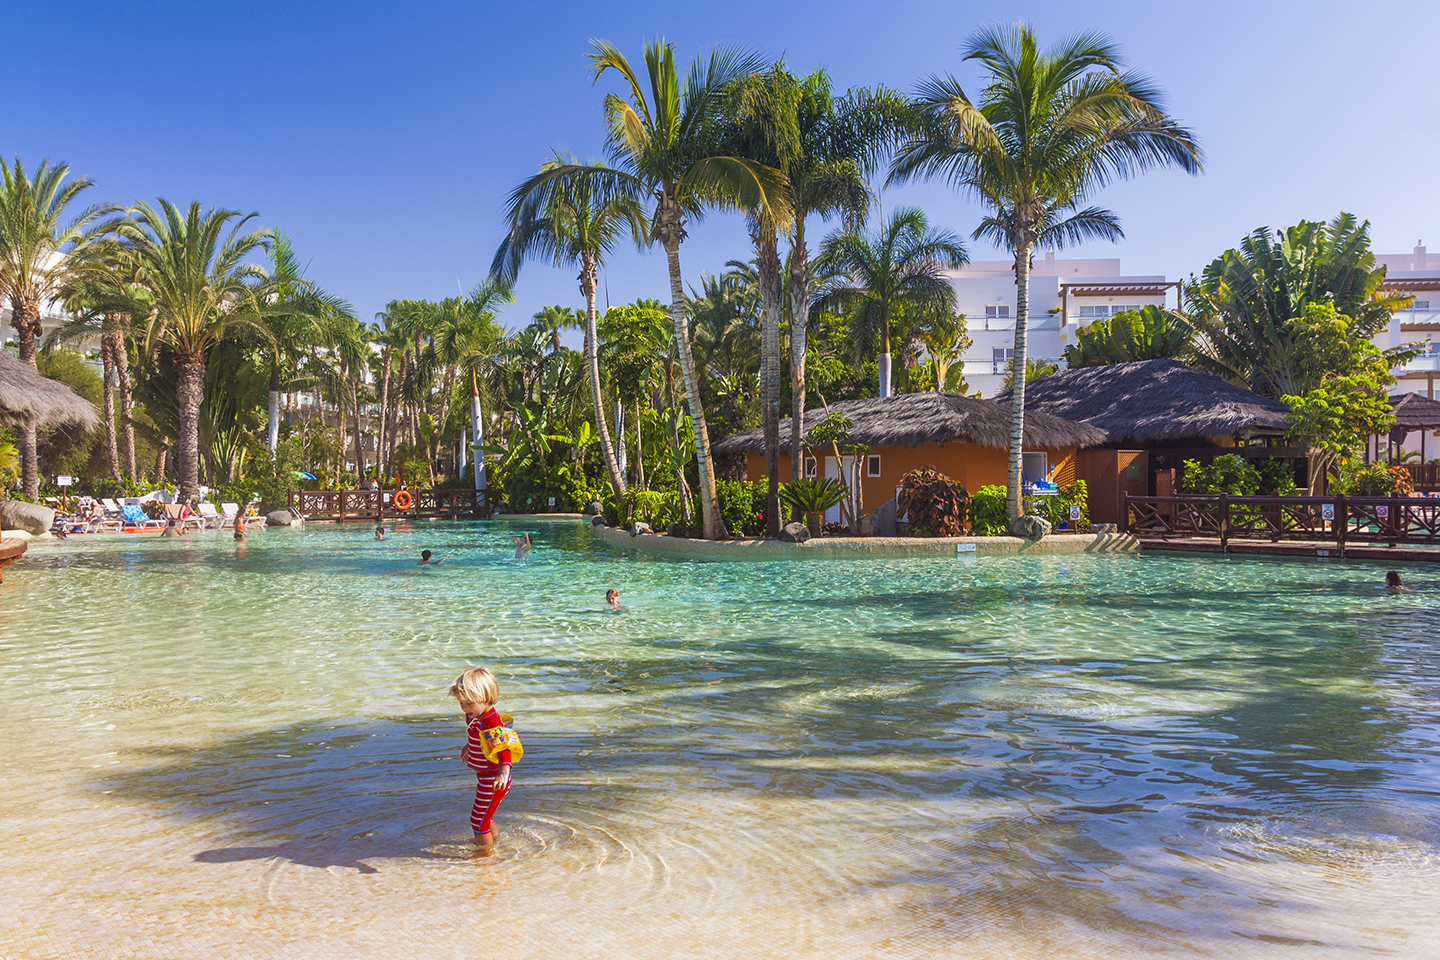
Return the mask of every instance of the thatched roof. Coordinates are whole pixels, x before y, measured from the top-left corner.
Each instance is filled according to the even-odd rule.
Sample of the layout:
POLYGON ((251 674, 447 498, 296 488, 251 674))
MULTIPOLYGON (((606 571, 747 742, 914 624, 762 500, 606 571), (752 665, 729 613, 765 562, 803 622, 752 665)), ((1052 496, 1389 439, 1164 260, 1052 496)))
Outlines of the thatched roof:
MULTIPOLYGON (((830 404, 829 411, 842 414, 853 422, 849 434, 851 442, 876 447, 916 447, 932 443, 960 441, 1008 449, 1011 429, 1011 413, 1008 406, 954 394, 929 392, 895 395, 889 398, 845 401, 830 404)), ((1042 414, 1026 416, 1024 444, 1031 447, 1091 446, 1103 442, 1104 434, 1095 428, 1042 414)), ((763 430, 759 428, 727 437, 714 446, 717 453, 730 454, 764 450, 763 430)), ((803 427, 808 432, 826 416, 824 407, 805 411, 803 427)), ((788 417, 780 422, 781 445, 788 445, 792 420, 788 417)))
POLYGON ((1027 382, 1025 402, 1028 417, 1033 412, 1082 421, 1104 430, 1110 443, 1143 444, 1239 434, 1284 434, 1288 409, 1283 404, 1258 395, 1214 375, 1199 371, 1174 360, 1155 360, 1068 370, 1027 382))
POLYGON ((88 428, 98 424, 99 418, 93 405, 75 393, 65 384, 44 377, 24 362, 10 355, 7 351, 0 349, 0 423, 17 426, 33 423, 37 427, 49 426, 65 423, 77 423, 88 428))
POLYGON ((1390 396, 1389 401, 1394 411, 1396 421, 1395 426, 1405 430, 1430 430, 1440 428, 1440 401, 1431 400, 1417 393, 1404 393, 1390 396))

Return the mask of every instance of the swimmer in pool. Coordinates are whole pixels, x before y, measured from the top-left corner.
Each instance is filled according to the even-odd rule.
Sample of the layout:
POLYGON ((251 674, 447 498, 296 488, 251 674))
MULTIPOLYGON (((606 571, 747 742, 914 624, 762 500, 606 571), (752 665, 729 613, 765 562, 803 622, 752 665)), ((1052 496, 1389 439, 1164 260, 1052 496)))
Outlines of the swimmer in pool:
POLYGON ((533 545, 533 536, 528 532, 521 536, 511 538, 517 547, 514 555, 514 559, 523 559, 527 557, 530 552, 533 545))
POLYGON ((385 540, 385 530, 382 523, 377 523, 375 530, 374 540, 385 540))
POLYGON ((448 560, 451 555, 447 555, 437 560, 432 559, 432 551, 428 550, 422 550, 421 559, 417 561, 417 565, 439 565, 448 560))
POLYGON ((1400 572, 1391 570, 1386 573, 1386 582, 1387 590, 1392 593, 1414 593, 1415 591, 1411 588, 1404 586, 1401 581, 1400 572))
POLYGON ((618 593, 615 589, 609 589, 606 593, 605 598, 607 606, 611 609, 617 611, 625 610, 627 608, 619 602, 618 593))

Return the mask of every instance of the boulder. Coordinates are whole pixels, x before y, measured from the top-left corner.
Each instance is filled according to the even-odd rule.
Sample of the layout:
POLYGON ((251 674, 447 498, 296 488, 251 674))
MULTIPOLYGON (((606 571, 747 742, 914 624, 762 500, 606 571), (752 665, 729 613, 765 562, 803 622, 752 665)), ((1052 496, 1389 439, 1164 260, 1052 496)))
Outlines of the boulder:
POLYGON ((638 521, 633 524, 631 531, 631 536, 648 535, 654 533, 649 524, 642 521, 638 521))
POLYGON ((596 515, 591 517, 591 521, 592 527, 601 526, 606 526, 606 521, 603 515, 596 515))
POLYGON ((299 525, 293 515, 287 510, 275 510, 266 513, 266 526, 269 527, 299 525))
POLYGON ((677 519, 671 523, 667 528, 667 535, 674 537, 689 537, 689 525, 677 519))
POLYGON ((596 500, 590 502, 584 509, 584 514, 591 516, 603 515, 603 506, 600 501, 596 500))
POLYGON ((872 523, 873 535, 888 537, 897 536, 897 507, 895 499, 891 499, 875 509, 870 515, 872 523))
POLYGON ((1038 541, 1051 532, 1052 526, 1048 521, 1036 515, 1028 514, 1011 521, 1009 528, 1011 534, 1031 541, 1038 541))
POLYGON ((52 508, 17 500, 0 501, 0 529, 22 531, 36 537, 43 536, 49 532, 54 522, 55 512, 52 508))
POLYGON ((802 543, 810 538, 810 531, 805 524, 797 522, 790 522, 783 526, 780 532, 780 539, 785 542, 802 543))

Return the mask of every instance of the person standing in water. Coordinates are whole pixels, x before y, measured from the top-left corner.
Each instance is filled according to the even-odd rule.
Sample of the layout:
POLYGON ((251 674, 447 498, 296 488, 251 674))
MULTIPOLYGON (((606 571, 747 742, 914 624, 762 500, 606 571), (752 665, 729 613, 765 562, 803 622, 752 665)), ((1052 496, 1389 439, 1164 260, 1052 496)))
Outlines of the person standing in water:
POLYGON ((385 540, 385 531, 383 523, 377 523, 375 530, 375 534, 374 539, 379 540, 385 540))
POLYGON ((499 694, 498 681, 486 668, 472 668, 462 672, 448 692, 459 701, 466 720, 467 741, 461 755, 462 761, 477 773, 476 791, 470 814, 470 823, 480 857, 495 856, 493 818, 510 787, 512 762, 520 759, 523 753, 518 736, 506 726, 506 720, 495 709, 499 694))
POLYGON ((1392 593, 1414 593, 1415 591, 1411 588, 1404 586, 1401 581, 1401 576, 1399 572, 1393 570, 1386 573, 1386 586, 1388 591, 1392 593))
POLYGON ((533 545, 533 537, 531 533, 527 532, 523 536, 513 537, 512 539, 516 546, 516 550, 514 555, 514 559, 523 559, 527 557, 530 552, 533 545))

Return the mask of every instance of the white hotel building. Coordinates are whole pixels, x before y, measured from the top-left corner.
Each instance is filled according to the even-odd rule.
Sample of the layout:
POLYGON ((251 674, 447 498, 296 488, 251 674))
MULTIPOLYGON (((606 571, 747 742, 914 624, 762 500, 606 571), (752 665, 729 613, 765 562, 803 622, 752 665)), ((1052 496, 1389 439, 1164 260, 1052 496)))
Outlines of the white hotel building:
MULTIPOLYGON (((1178 307, 1179 283, 1160 276, 1122 276, 1119 259, 1056 259, 1052 251, 1034 258, 1031 275, 1027 352, 1032 361, 1049 360, 1064 369, 1062 355, 1065 348, 1075 343, 1076 329, 1120 311, 1150 305, 1178 307)), ((956 291, 958 312, 965 314, 973 345, 964 357, 964 375, 971 392, 978 389, 984 397, 993 397, 1002 391, 1008 361, 1013 353, 1016 295, 1013 261, 976 261, 959 270, 945 271, 956 291)))

